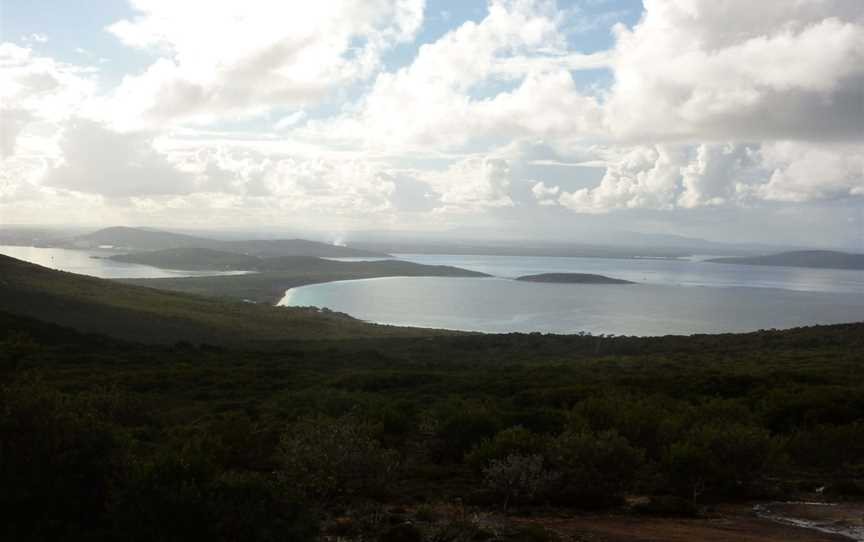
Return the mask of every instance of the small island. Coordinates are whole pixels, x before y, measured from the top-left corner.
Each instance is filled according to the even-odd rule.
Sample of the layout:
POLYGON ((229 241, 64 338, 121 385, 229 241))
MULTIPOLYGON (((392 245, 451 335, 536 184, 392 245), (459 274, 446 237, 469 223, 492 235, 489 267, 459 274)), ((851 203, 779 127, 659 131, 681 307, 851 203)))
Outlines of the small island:
POLYGON ((595 274, 571 273, 544 273, 546 274, 527 275, 516 278, 516 281, 554 283, 585 284, 634 284, 634 282, 595 274))

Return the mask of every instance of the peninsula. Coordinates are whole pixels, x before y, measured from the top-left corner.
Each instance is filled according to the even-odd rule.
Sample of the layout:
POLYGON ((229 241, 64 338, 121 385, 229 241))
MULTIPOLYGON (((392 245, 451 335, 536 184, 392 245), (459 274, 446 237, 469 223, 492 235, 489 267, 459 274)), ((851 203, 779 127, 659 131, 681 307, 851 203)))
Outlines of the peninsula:
POLYGON ((833 269, 845 269, 860 270, 864 269, 864 254, 860 254, 822 250, 812 250, 810 251, 793 251, 767 255, 748 257, 738 257, 718 258, 706 260, 711 263, 790 267, 820 268, 833 269))
POLYGON ((541 274, 521 276, 515 279, 516 281, 530 282, 583 284, 634 284, 634 282, 595 274, 571 273, 546 273, 541 274))

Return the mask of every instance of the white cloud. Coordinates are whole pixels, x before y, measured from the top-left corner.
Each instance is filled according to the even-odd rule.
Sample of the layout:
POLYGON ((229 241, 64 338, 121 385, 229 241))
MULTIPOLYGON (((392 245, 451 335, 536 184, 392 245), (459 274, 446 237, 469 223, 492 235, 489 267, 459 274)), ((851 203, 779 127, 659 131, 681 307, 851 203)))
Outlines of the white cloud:
POLYGON ((864 145, 842 144, 809 145, 796 142, 778 142, 763 146, 761 154, 764 166, 770 173, 767 183, 754 187, 755 195, 768 200, 795 202, 838 199, 852 197, 864 197, 864 145))
MULTIPOLYGON (((451 29, 429 44, 411 44, 423 20, 423 0, 246 1, 230 2, 131 0, 135 15, 108 27, 124 46, 146 49, 155 59, 144 71, 128 74, 119 85, 99 90, 97 68, 65 64, 19 44, 0 43, 0 196, 7 214, 13 202, 66 201, 91 209, 104 207, 158 219, 207 213, 246 221, 250 215, 277 222, 326 215, 368 226, 399 219, 413 225, 428 220, 456 223, 543 213, 558 221, 564 211, 537 207, 559 205, 583 214, 632 209, 661 210, 746 207, 766 201, 791 204, 864 199, 864 14, 860 0, 645 0, 642 20, 631 29, 617 27, 611 49, 588 54, 572 48, 574 32, 607 24, 614 13, 586 21, 583 5, 564 8, 549 0, 490 0, 486 15, 462 23, 450 16, 451 29)), ((122 55, 112 55, 114 69, 122 68, 122 55)))
POLYGON ((668 209, 673 206, 681 177, 681 168, 685 161, 685 150, 677 146, 667 145, 638 146, 625 151, 611 150, 606 152, 608 165, 605 173, 599 185, 593 188, 584 188, 571 192, 562 192, 559 202, 564 206, 578 212, 595 213, 624 208, 645 208, 668 209))
POLYGON ((755 144, 717 143, 693 145, 667 144, 634 147, 616 156, 619 151, 612 149, 602 151, 608 163, 606 172, 599 186, 561 193, 558 203, 577 212, 598 213, 630 208, 665 209, 744 204, 761 200, 795 202, 830 200, 864 196, 864 145, 839 143, 820 144, 786 141, 755 144))
POLYGON ((743 187, 764 178, 764 171, 759 166, 759 146, 728 144, 700 144, 695 152, 696 156, 685 166, 681 170, 681 177, 682 190, 676 202, 680 207, 690 208, 709 205, 722 205, 733 202, 743 187))
POLYGON ((334 132, 368 148, 413 151, 424 148, 455 149, 486 140, 502 141, 529 135, 542 136, 596 129, 602 119, 595 99, 579 94, 569 70, 590 69, 608 65, 610 55, 603 53, 585 55, 567 50, 563 16, 553 2, 492 0, 485 18, 476 23, 469 20, 432 43, 421 45, 412 63, 395 71, 378 74, 373 86, 356 107, 336 122, 313 124, 315 136, 322 137, 334 132))
POLYGON ((606 103, 606 123, 612 136, 630 139, 685 139, 701 141, 735 138, 743 141, 765 139, 864 139, 864 114, 860 105, 864 97, 864 13, 858 0, 826 0, 753 3, 749 0, 646 0, 643 20, 632 30, 618 27, 614 63, 615 83, 606 103))
POLYGON ((0 159, 4 159, 13 155, 15 151, 17 140, 19 135, 26 125, 33 119, 33 115, 29 111, 22 109, 8 109, 0 108, 0 159))
POLYGON ((94 121, 79 119, 69 123, 64 132, 60 145, 63 155, 62 162, 48 172, 43 185, 111 197, 124 197, 169 194, 188 194, 195 189, 193 176, 179 170, 162 154, 153 148, 153 134, 144 132, 118 133, 94 121))
POLYGON ((370 76, 379 66, 382 53, 396 43, 410 39, 421 25, 423 0, 402 0, 395 2, 380 0, 323 2, 250 0, 238 2, 135 0, 134 7, 140 14, 135 19, 116 22, 108 28, 127 45, 156 50, 164 55, 142 74, 125 78, 114 98, 115 113, 127 116, 126 122, 186 119, 212 120, 220 116, 256 113, 275 105, 303 105, 321 100, 335 89, 370 76))
POLYGON ((440 194, 441 206, 436 208, 436 212, 445 214, 452 213, 478 212, 486 209, 502 207, 510 207, 514 205, 510 192, 511 184, 511 169, 507 161, 502 159, 478 156, 473 156, 453 164, 445 170, 425 173, 420 177, 440 194))
POLYGON ((20 134, 28 122, 37 120, 56 123, 75 115, 84 108, 96 93, 96 83, 93 77, 93 69, 61 63, 49 57, 37 56, 30 48, 18 46, 9 42, 0 44, 0 109, 7 112, 4 117, 13 119, 14 127, 4 129, 3 148, 7 150, 14 148, 14 138, 20 134))
POLYGON ((544 205, 553 205, 557 204, 557 198, 560 192, 560 187, 556 186, 548 186, 543 182, 538 182, 530 181, 532 184, 532 193, 539 204, 544 205))

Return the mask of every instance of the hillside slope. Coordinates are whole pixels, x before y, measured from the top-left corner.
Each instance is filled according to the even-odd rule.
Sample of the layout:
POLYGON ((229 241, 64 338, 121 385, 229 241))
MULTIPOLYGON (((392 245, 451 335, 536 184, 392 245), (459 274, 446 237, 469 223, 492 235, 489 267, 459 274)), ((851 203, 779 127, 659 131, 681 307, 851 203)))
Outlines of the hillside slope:
POLYGON ((422 330, 370 325, 338 313, 321 312, 316 309, 280 308, 163 291, 53 270, 5 256, 0 256, 0 311, 26 316, 90 333, 99 333, 123 339, 154 343, 171 343, 179 340, 217 344, 252 344, 260 341, 383 336, 416 336, 430 333, 422 330))

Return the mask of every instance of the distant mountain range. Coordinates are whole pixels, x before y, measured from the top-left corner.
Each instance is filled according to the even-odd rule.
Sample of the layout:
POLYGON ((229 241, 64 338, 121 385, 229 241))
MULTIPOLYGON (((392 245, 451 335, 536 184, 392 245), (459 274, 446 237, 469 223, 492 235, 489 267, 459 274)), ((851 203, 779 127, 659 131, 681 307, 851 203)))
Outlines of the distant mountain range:
POLYGON ((705 260, 712 263, 792 267, 843 269, 850 269, 857 270, 864 269, 864 254, 856 254, 834 251, 813 250, 809 251, 794 251, 768 255, 747 257, 738 257, 720 258, 705 260))
POLYGON ((78 248, 108 247, 119 250, 136 251, 149 251, 186 248, 207 249, 263 258, 291 256, 327 257, 331 258, 352 257, 371 258, 388 257, 385 253, 340 246, 300 239, 248 240, 228 241, 148 229, 125 227, 112 227, 72 238, 66 243, 78 248))

